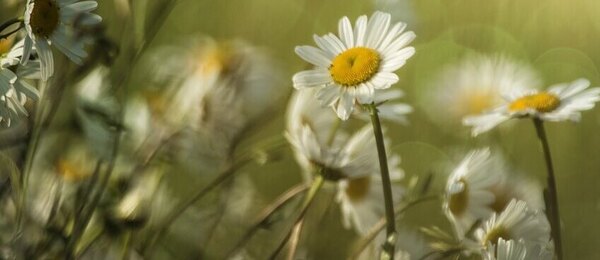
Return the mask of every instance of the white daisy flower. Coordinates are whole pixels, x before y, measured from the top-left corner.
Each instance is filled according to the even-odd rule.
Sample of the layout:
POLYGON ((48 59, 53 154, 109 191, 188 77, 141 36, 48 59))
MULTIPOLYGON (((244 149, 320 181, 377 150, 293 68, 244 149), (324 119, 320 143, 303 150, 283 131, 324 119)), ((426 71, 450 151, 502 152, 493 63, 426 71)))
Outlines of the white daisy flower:
MULTIPOLYGON (((318 139, 317 135, 310 125, 302 125, 300 129, 288 130, 286 133, 286 137, 292 146, 297 158, 303 158, 300 161, 301 166, 307 167, 306 171, 315 174, 322 174, 327 180, 337 181, 347 178, 352 178, 361 177, 372 172, 376 172, 378 168, 377 160, 373 160, 373 153, 367 149, 362 149, 354 150, 360 147, 368 147, 374 145, 374 139, 372 133, 369 132, 371 126, 366 126, 360 131, 348 138, 344 138, 331 144, 327 144, 318 139)), ((336 135, 347 137, 343 132, 336 135)))
POLYGON ((541 84, 540 78, 531 67, 504 56, 471 55, 462 59, 459 63, 451 65, 445 68, 428 90, 427 94, 423 95, 425 104, 422 108, 437 122, 445 124, 457 124, 464 116, 479 114, 503 104, 502 93, 516 89, 526 89, 539 88, 541 84), (446 111, 440 114, 439 111, 446 111))
POLYGON ((566 83, 554 85, 550 87, 545 91, 531 90, 512 90, 505 97, 505 103, 500 107, 476 116, 469 116, 464 118, 463 124, 473 127, 472 133, 473 137, 491 129, 503 122, 513 118, 531 117, 546 121, 579 121, 581 111, 592 109, 596 102, 600 100, 600 88, 594 88, 588 89, 590 82, 585 79, 580 79, 570 83, 566 83))
POLYGON ((526 243, 523 239, 517 240, 506 240, 500 237, 497 244, 488 246, 486 250, 484 250, 483 255, 484 260, 552 260, 554 256, 550 247, 544 247, 530 248, 528 249, 526 243))
MULTIPOLYGON (((389 89, 387 90, 383 90, 375 94, 374 100, 373 100, 375 104, 381 104, 376 107, 378 111, 380 119, 388 120, 400 124, 408 124, 407 114, 411 113, 413 109, 410 105, 396 101, 404 96, 404 92, 398 89, 394 90, 389 89)), ((370 111, 366 110, 361 107, 357 107, 358 109, 356 110, 357 116, 361 119, 369 121, 370 119, 370 111)))
MULTIPOLYGON (((379 167, 376 167, 376 171, 363 173, 359 176, 341 180, 337 183, 338 189, 336 200, 340 204, 342 215, 343 225, 347 228, 353 228, 361 234, 366 234, 379 220, 385 214, 385 208, 382 202, 384 197, 383 192, 383 185, 379 171, 379 167)), ((372 163, 378 161, 376 150, 375 142, 364 143, 360 141, 369 139, 353 139, 348 144, 348 151, 371 150, 363 156, 364 163, 372 163), (364 156, 369 154, 369 157, 364 156)), ((393 183, 400 181, 404 175, 403 170, 399 167, 400 157, 393 154, 389 156, 388 162, 390 173, 390 178, 393 183)), ((402 193, 402 188, 397 185, 393 185, 392 188, 395 203, 400 200, 402 193)), ((368 135, 372 136, 372 127, 365 127, 357 135, 368 135)))
POLYGON ((496 170, 490 157, 490 152, 488 148, 470 152, 448 178, 446 189, 446 198, 444 204, 444 209, 447 215, 454 225, 458 236, 462 237, 467 230, 478 220, 482 219, 486 219, 492 214, 493 210, 489 207, 494 201, 495 197, 491 188, 501 183, 502 177, 501 173, 496 170))
POLYGON ((52 76, 54 72, 54 63, 52 51, 50 46, 53 45, 75 63, 80 64, 87 55, 84 49, 85 40, 78 39, 73 30, 73 24, 76 22, 86 25, 92 25, 101 22, 102 18, 99 15, 89 13, 97 8, 97 1, 59 0, 28 0, 26 7, 24 19, 27 35, 25 39, 25 54, 21 60, 23 64, 27 63, 31 49, 34 45, 37 50, 41 64, 41 79, 46 80, 52 76))
POLYGON ((6 126, 10 126, 19 118, 28 116, 28 113, 24 106, 28 99, 36 100, 40 97, 38 90, 27 82, 28 79, 39 79, 39 64, 36 60, 24 66, 19 66, 19 61, 23 55, 24 41, 19 41, 12 47, 8 53, 0 55, 0 124, 6 126))
POLYGON ((280 87, 281 78, 278 69, 268 55, 260 49, 239 41, 218 42, 208 38, 194 41, 184 48, 178 47, 163 48, 157 53, 151 63, 155 66, 156 76, 155 80, 160 89, 147 95, 150 106, 159 120, 173 132, 186 128, 198 131, 212 139, 215 146, 223 145, 225 150, 247 126, 255 121, 274 105, 283 95, 284 88, 280 87))
POLYGON ((524 241, 527 250, 539 250, 540 247, 547 247, 550 240, 550 226, 544 214, 539 211, 529 209, 525 202, 522 201, 512 200, 503 212, 499 214, 494 213, 490 219, 485 222, 482 226, 475 231, 475 236, 479 244, 483 248, 488 248, 499 243, 500 239, 509 240, 524 241))
POLYGON ((364 15, 358 18, 354 28, 346 16, 339 21, 339 37, 331 33, 320 37, 315 34, 314 39, 319 48, 311 46, 298 46, 295 50, 300 57, 311 64, 316 65, 314 69, 300 72, 294 75, 293 82, 295 88, 300 89, 315 87, 319 88, 317 96, 323 105, 332 106, 340 119, 347 120, 353 112, 355 104, 368 104, 373 103, 376 89, 385 89, 396 83, 400 78, 393 72, 405 64, 406 60, 415 53, 415 48, 406 46, 416 37, 413 32, 403 32, 407 24, 401 23, 390 26, 391 15, 381 12, 375 12, 370 20, 364 15))

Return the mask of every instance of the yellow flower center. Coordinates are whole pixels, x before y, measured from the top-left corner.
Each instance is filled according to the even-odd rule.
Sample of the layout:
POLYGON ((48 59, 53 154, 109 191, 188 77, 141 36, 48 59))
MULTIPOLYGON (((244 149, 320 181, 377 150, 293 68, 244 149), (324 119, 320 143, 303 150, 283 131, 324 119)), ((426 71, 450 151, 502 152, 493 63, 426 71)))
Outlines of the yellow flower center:
POLYGON ((48 38, 57 28, 60 22, 60 8, 55 0, 34 0, 34 4, 33 9, 31 13, 30 20, 30 24, 34 34, 39 37, 48 38))
POLYGON ((467 182, 463 179, 462 178, 458 180, 458 184, 459 183, 463 185, 463 190, 457 193, 450 195, 448 202, 448 207, 450 211, 452 214, 457 216, 461 215, 466 211, 468 204, 469 201, 468 196, 469 195, 467 182))
POLYGON ((83 172, 81 168, 79 168, 75 165, 72 163, 65 160, 59 160, 56 165, 56 169, 59 175, 67 181, 71 182, 75 182, 80 181, 86 178, 87 174, 83 172))
POLYGON ((478 91, 466 94, 463 99, 460 106, 461 110, 461 117, 468 115, 479 114, 492 107, 495 99, 493 94, 489 91, 478 91))
POLYGON ((9 37, 5 39, 0 39, 0 56, 9 52, 11 48, 14 38, 15 37, 9 37))
POLYGON ((345 192, 349 199, 354 202, 357 202, 362 200, 365 199, 370 189, 370 186, 371 180, 370 176, 364 176, 366 177, 362 177, 349 180, 345 192))
POLYGON ((502 227, 496 227, 488 232, 485 236, 482 242, 485 247, 489 241, 492 245, 496 245, 499 239, 501 238, 505 240, 510 240, 511 238, 510 234, 506 228, 502 227))
POLYGON ((355 86, 361 83, 363 83, 371 79, 379 70, 381 59, 379 54, 373 49, 362 47, 356 47, 347 50, 335 57, 329 69, 329 71, 335 83, 344 86, 355 86))
POLYGON ((237 65, 237 61, 234 53, 233 48, 229 43, 225 42, 226 43, 220 43, 215 46, 205 47, 199 52, 198 56, 200 57, 199 60, 192 60, 193 63, 197 61, 197 72, 201 75, 211 75, 215 73, 221 74, 221 75, 230 73, 234 70, 237 65))
POLYGON ((509 106, 509 110, 513 112, 517 112, 524 111, 528 109, 533 109, 538 112, 545 113, 550 112, 556 109, 561 103, 560 99, 556 96, 552 94, 546 92, 542 92, 537 94, 529 95, 522 97, 512 102, 509 106))

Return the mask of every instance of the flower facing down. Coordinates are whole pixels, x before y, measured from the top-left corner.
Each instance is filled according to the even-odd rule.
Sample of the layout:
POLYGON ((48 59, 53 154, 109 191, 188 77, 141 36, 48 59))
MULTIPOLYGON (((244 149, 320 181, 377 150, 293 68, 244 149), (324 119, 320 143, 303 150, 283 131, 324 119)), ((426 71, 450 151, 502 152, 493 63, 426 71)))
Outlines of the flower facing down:
POLYGON ((551 248, 547 247, 532 248, 528 250, 525 241, 521 239, 517 241, 515 240, 505 240, 499 237, 497 245, 490 245, 483 253, 483 258, 486 260, 549 260, 553 259, 553 256, 551 248))
POLYGON ((581 111, 592 109, 596 102, 600 100, 600 88, 594 88, 588 89, 590 82, 585 79, 580 79, 570 83, 565 83, 559 84, 549 87, 547 91, 529 90, 514 90, 505 95, 506 102, 502 106, 480 115, 464 117, 463 124, 473 127, 472 131, 473 137, 491 129, 503 122, 513 118, 517 118, 530 117, 545 121, 579 121, 581 111))
POLYGON ((472 55, 462 59, 459 63, 450 65, 444 69, 431 86, 425 97, 423 108, 437 121, 444 124, 458 124, 463 117, 471 115, 476 115, 502 105, 503 101, 502 94, 515 89, 526 89, 539 88, 541 81, 538 75, 531 67, 504 56, 472 55), (440 114, 439 111, 446 111, 440 114))
POLYGON ((39 79, 39 62, 33 61, 25 66, 18 66, 20 60, 23 55, 23 41, 19 41, 5 54, 0 53, 0 125, 9 127, 20 118, 28 116, 28 113, 24 106, 28 100, 37 100, 39 97, 39 91, 25 80, 29 79, 39 79))
POLYGON ((458 234, 461 238, 468 229, 478 220, 486 219, 492 214, 493 210, 490 205, 494 203, 495 197, 491 188, 501 183, 502 177, 498 172, 491 169, 493 167, 489 149, 483 149, 470 152, 453 172, 448 179, 446 187, 446 198, 444 203, 444 207, 446 214, 452 221, 458 234))
POLYGON ((54 62, 51 45, 55 47, 75 63, 80 64, 87 55, 84 49, 85 40, 79 39, 74 30, 73 26, 76 22, 85 25, 92 25, 100 23, 102 19, 99 15, 89 13, 97 8, 97 1, 59 0, 28 0, 27 2, 24 19, 27 35, 25 39, 25 54, 22 59, 22 63, 26 64, 29 58, 29 54, 33 46, 37 49, 41 65, 41 79, 46 80, 54 74, 54 62))
POLYGON ((511 240, 518 241, 522 240, 527 251, 534 252, 534 251, 541 252, 551 249, 550 230, 549 224, 544 214, 539 211, 530 209, 524 201, 512 200, 503 212, 499 214, 494 213, 490 219, 485 222, 482 226, 475 231, 475 236, 480 246, 485 249, 489 249, 490 247, 500 245, 502 240, 506 241, 511 240))
POLYGON ((319 91, 316 95, 323 105, 332 106, 340 119, 347 120, 353 112, 355 104, 371 104, 374 100, 375 90, 388 88, 399 80, 398 76, 393 72, 405 64, 406 60, 415 53, 415 48, 406 46, 416 37, 413 32, 403 32, 407 24, 397 23, 391 26, 389 13, 375 12, 370 19, 363 15, 357 19, 354 29, 346 16, 339 21, 339 36, 330 33, 323 36, 313 36, 318 48, 311 46, 298 46, 295 51, 301 58, 315 66, 314 69, 300 72, 294 75, 293 82, 295 88, 300 89, 318 87, 319 91))

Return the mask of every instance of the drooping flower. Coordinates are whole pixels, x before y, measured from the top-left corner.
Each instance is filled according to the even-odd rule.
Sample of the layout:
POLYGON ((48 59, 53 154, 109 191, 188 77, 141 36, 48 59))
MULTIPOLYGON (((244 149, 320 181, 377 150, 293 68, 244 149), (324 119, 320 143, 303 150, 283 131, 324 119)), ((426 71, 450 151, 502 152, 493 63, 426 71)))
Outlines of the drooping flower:
POLYGON ((506 99, 504 104, 490 111, 474 116, 469 116, 464 118, 463 123, 468 126, 473 126, 472 135, 475 136, 490 130, 501 123, 513 118, 536 118, 545 121, 579 121, 581 116, 580 111, 591 110, 600 99, 600 88, 594 88, 588 89, 590 85, 589 81, 585 79, 580 79, 573 82, 554 85, 543 91, 527 89, 512 90, 505 95, 506 99))
POLYGON ((526 243, 523 239, 517 240, 506 240, 500 237, 497 244, 488 246, 486 250, 484 250, 483 255, 484 260, 550 260, 554 258, 551 247, 544 247, 530 248, 528 249, 526 243))
POLYGON ((516 61, 504 56, 471 55, 464 58, 458 63, 446 67, 435 81, 431 85, 423 101, 427 103, 423 107, 435 121, 448 125, 459 124, 463 117, 482 113, 497 107, 503 103, 502 94, 515 89, 537 89, 541 84, 540 78, 532 68, 523 63, 516 61))
POLYGON ((530 209, 524 201, 512 200, 502 213, 498 214, 494 213, 490 219, 485 222, 482 226, 475 231, 475 236, 480 246, 485 249, 494 246, 498 246, 501 240, 509 241, 507 240, 523 241, 526 249, 531 251, 535 250, 538 251, 542 248, 547 248, 550 242, 550 226, 544 214, 539 211, 530 209))
POLYGON ((103 18, 90 12, 97 8, 97 2, 90 0, 85 1, 71 0, 28 0, 27 3, 24 18, 26 32, 24 54, 21 60, 23 64, 27 63, 30 57, 30 52, 33 46, 37 50, 41 66, 41 76, 42 80, 46 80, 52 76, 54 72, 54 60, 51 47, 52 45, 74 62, 80 65, 87 55, 84 49, 85 39, 81 39, 75 34, 73 26, 75 22, 85 25, 92 25, 100 23, 103 18))
POLYGON ((273 60, 261 49, 240 41, 228 41, 218 42, 208 38, 193 41, 184 48, 178 47, 167 47, 160 49, 151 62, 154 66, 155 76, 154 80, 159 89, 146 90, 145 95, 154 117, 166 127, 168 132, 176 132, 182 129, 189 129, 199 132, 208 137, 215 146, 223 146, 216 149, 228 149, 244 129, 256 121, 282 97, 284 88, 280 87, 281 77, 273 60))
POLYGON ((20 118, 28 116, 28 113, 24 106, 27 100, 36 100, 40 97, 37 89, 27 82, 28 79, 39 79, 39 62, 33 61, 24 66, 19 66, 19 62, 24 53, 24 41, 18 41, 6 54, 0 54, 0 124, 9 127, 20 118))
POLYGON ((347 120, 354 110, 355 104, 369 104, 373 102, 376 90, 385 89, 396 83, 400 79, 394 72, 405 64, 406 60, 415 53, 415 48, 406 46, 416 37, 413 32, 404 32, 406 24, 400 22, 390 26, 391 15, 381 12, 375 12, 369 20, 365 15, 358 18, 353 29, 348 17, 342 18, 339 22, 339 36, 330 33, 323 36, 313 36, 318 48, 311 46, 298 46, 295 51, 304 60, 314 65, 314 69, 300 72, 294 75, 293 82, 295 88, 300 89, 315 87, 320 89, 316 95, 323 105, 332 106, 340 119, 347 120))
POLYGON ((495 198, 490 189, 501 182, 502 176, 494 168, 490 159, 490 153, 489 149, 483 149, 470 152, 454 170, 448 179, 446 190, 446 198, 444 203, 444 207, 446 214, 452 221, 456 229, 458 236, 463 236, 466 231, 478 220, 483 219, 487 219, 493 212, 489 206, 493 203, 495 198))

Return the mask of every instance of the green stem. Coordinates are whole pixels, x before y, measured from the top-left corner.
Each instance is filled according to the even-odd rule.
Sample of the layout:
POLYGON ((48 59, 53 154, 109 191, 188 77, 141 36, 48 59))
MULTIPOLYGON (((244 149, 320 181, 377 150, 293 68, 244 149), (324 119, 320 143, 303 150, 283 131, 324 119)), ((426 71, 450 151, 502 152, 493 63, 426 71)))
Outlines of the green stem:
POLYGON ((130 254, 129 254, 133 240, 133 231, 129 230, 124 234, 123 248, 122 249, 121 256, 121 260, 126 260, 130 258, 130 254))
POLYGON ((253 223, 254 223, 251 227, 242 237, 236 244, 230 252, 226 258, 227 259, 233 258, 233 255, 239 251, 261 227, 265 226, 270 217, 282 207, 298 195, 304 192, 308 189, 308 185, 303 183, 289 189, 280 196, 272 203, 266 207, 253 223))
POLYGON ((534 117, 533 121, 536 129, 537 135, 540 141, 544 155, 548 175, 547 178, 547 188, 545 191, 545 197, 547 205, 547 211, 549 220, 551 227, 552 236, 554 240, 557 259, 562 260, 563 254, 562 249, 561 234, 559 210, 556 183, 553 165, 549 146, 544 126, 543 121, 534 117))
POLYGON ((309 207, 312 203, 317 193, 320 189, 324 183, 324 179, 322 175, 317 175, 314 180, 310 188, 303 201, 300 214, 298 215, 293 223, 292 227, 289 229, 284 238, 279 244, 278 246, 268 259, 272 259, 271 260, 275 259, 284 247, 287 242, 291 236, 295 227, 302 221, 309 207))
POLYGON ((394 205, 393 204, 393 198, 389 173, 387 158, 382 130, 380 120, 378 114, 377 106, 373 103, 369 105, 371 121, 372 121, 373 129, 376 141, 379 160, 384 198, 386 218, 386 240, 383 246, 383 250, 379 259, 394 259, 396 234, 394 205))
MULTIPOLYGON (((361 240, 356 244, 355 249, 351 255, 348 259, 358 259, 359 256, 367 247, 377 236, 385 227, 386 223, 386 219, 382 218, 379 222, 377 222, 361 240)), ((431 195, 433 196, 428 196, 415 199, 407 203, 402 207, 395 211, 395 215, 400 216, 404 213, 409 209, 421 203, 437 199, 441 197, 440 195, 431 195)))

